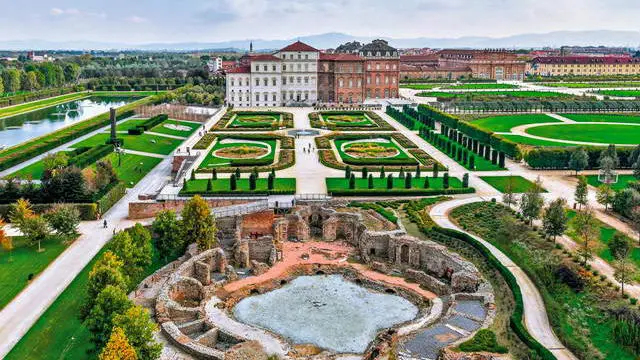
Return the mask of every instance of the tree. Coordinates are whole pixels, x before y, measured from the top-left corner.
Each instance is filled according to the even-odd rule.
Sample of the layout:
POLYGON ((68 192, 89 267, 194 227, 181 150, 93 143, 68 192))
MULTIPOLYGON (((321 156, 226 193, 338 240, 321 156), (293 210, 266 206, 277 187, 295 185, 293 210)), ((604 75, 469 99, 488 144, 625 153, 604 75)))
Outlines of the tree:
POLYGON ((351 174, 351 177, 349 179, 349 184, 348 182, 349 189, 355 189, 356 185, 356 181, 355 176, 354 174, 351 174))
POLYGON ((352 170, 351 166, 347 166, 345 170, 345 179, 349 179, 351 178, 352 170))
POLYGON ((638 156, 638 157, 632 165, 633 172, 633 176, 638 180, 640 180, 640 156, 638 156))
POLYGON ((412 187, 412 175, 411 173, 407 173, 405 179, 405 188, 407 189, 411 189, 412 187))
POLYGON ((255 190, 256 188, 256 179, 255 174, 251 173, 249 177, 249 190, 255 190))
POLYGON ((216 180, 218 179, 217 174, 217 169, 215 168, 213 168, 211 172, 212 176, 212 180, 216 180))
POLYGON ((591 208, 586 207, 582 210, 578 211, 573 221, 576 232, 583 245, 577 254, 582 258, 583 265, 593 258, 591 243, 593 241, 599 237, 599 228, 591 208))
POLYGON ((555 244, 556 237, 562 235, 566 231, 568 219, 565 209, 566 200, 559 198, 550 203, 549 206, 544 213, 543 220, 543 227, 546 235, 552 237, 555 244))
POLYGON ((577 184, 574 196, 575 201, 579 204, 579 209, 581 209, 583 205, 586 205, 588 201, 588 185, 586 177, 582 176, 581 176, 579 177, 578 178, 578 184, 577 184))
POLYGON ((541 181, 539 177, 532 187, 523 194, 522 194, 520 202, 520 209, 523 215, 527 221, 530 225, 534 220, 539 218, 544 204, 544 201, 541 195, 542 190, 541 181))
POLYGON ((513 176, 509 176, 505 185, 505 189, 503 193, 503 199, 502 199, 504 204, 510 207, 518 202, 517 201, 516 196, 514 192, 514 180, 513 176))
POLYGON ((241 177, 241 172, 239 168, 237 168, 236 167, 235 172, 236 179, 240 179, 241 177))
POLYGON ((604 182, 607 183, 613 182, 612 181, 615 170, 615 162, 613 158, 609 156, 605 156, 600 158, 599 163, 600 161, 600 172, 604 178, 604 182))
POLYGON ((385 171, 385 167, 383 166, 382 165, 379 176, 381 178, 379 179, 384 179, 386 176, 385 171))
POLYGON ((43 159, 44 170, 52 171, 66 167, 68 164, 69 157, 63 151, 51 154, 47 154, 43 159))
POLYGON ((600 185, 597 189, 596 196, 598 203, 605 206, 605 211, 608 211, 608 207, 612 203, 615 196, 615 192, 611 188, 610 184, 605 183, 600 185))
POLYGON ((47 238, 50 234, 47 222, 40 216, 31 216, 24 220, 19 227, 20 230, 26 239, 31 243, 38 243, 38 252, 44 251, 41 247, 41 242, 47 238))
POLYGON ((21 88, 21 72, 16 69, 7 69, 2 73, 3 77, 5 92, 13 93, 18 92, 21 88))
POLYGON ((81 311, 81 318, 86 318, 92 308, 99 293, 109 285, 120 288, 123 292, 127 290, 128 278, 123 272, 123 263, 112 251, 107 251, 94 265, 89 274, 87 285, 87 295, 81 311))
POLYGON ((109 339, 113 325, 113 320, 116 315, 124 312, 133 306, 133 302, 128 298, 126 294, 121 288, 110 285, 107 285, 96 297, 94 305, 90 310, 85 322, 86 327, 91 333, 92 342, 99 348, 103 347, 109 339))
POLYGON ((368 187, 369 189, 373 189, 374 187, 374 183, 372 174, 369 174, 368 181, 368 187))
POLYGON ((160 357, 162 350, 162 344, 155 342, 153 334, 157 330, 157 326, 151 319, 147 310, 139 306, 132 306, 122 313, 115 314, 113 321, 113 325, 117 327, 122 328, 132 347, 135 349, 138 359, 143 360, 154 360, 160 357))
POLYGON ((621 260, 629 257, 633 249, 633 245, 630 239, 619 232, 615 232, 611 239, 607 245, 609 250, 614 259, 621 260))
POLYGON ((462 184, 463 188, 468 188, 469 186, 469 174, 467 173, 466 172, 463 176, 462 180, 462 184))
POLYGON ((426 189, 428 189, 430 186, 429 177, 427 176, 425 176, 424 181, 423 187, 426 189))
POLYGON ((274 188, 275 179, 275 175, 272 173, 271 172, 268 176, 267 180, 267 184, 268 190, 273 190, 274 188))
POLYGON ((216 243, 216 238, 217 230, 215 221, 205 200, 196 195, 186 203, 181 213, 183 226, 182 230, 182 234, 187 244, 197 243, 200 250, 205 250, 213 248, 216 243))
POLYGON ((213 190, 213 186, 212 179, 208 179, 207 182, 207 186, 206 191, 207 193, 211 193, 213 190))
POLYGON ((433 171, 432 175, 434 179, 438 178, 438 173, 439 169, 438 164, 434 164, 433 167, 433 171))
POLYGON ((638 242, 640 245, 640 208, 635 208, 635 209, 631 211, 631 217, 630 215, 631 225, 632 227, 638 235, 638 242))
POLYGON ((387 177, 387 189, 393 189, 393 174, 389 174, 387 177))
POLYGON ((614 169, 619 167, 620 163, 615 144, 610 144, 607 148, 601 152, 599 159, 599 163, 602 164, 602 163, 606 158, 610 158, 612 162, 612 168, 614 169))
POLYGON ((235 191, 237 188, 237 178, 235 174, 233 174, 230 176, 230 180, 229 182, 231 191, 235 191))
POLYGON ((135 251, 135 265, 141 269, 151 264, 152 260, 153 250, 152 237, 150 231, 139 223, 136 223, 133 227, 127 230, 132 240, 135 251))
POLYGON ((404 167, 401 167, 399 173, 398 177, 401 179, 404 179, 405 178, 405 174, 404 167))
POLYGON ((621 294, 624 294, 624 288, 625 284, 632 282, 637 275, 637 271, 636 271, 634 266, 631 262, 629 258, 625 258, 615 262, 613 266, 614 268, 614 279, 621 284, 621 294))
POLYGON ((420 178, 421 174, 421 172, 420 165, 416 165, 415 178, 418 179, 420 178))
POLYGON ((4 85, 4 81, 2 77, 0 77, 0 93, 4 93, 5 91, 4 85))
POLYGON ((444 189, 448 189, 450 184, 449 183, 449 176, 448 172, 445 172, 443 176, 443 187, 444 189))
POLYGON ((570 157, 569 164, 569 168, 576 171, 576 177, 580 171, 584 170, 588 166, 589 162, 588 154, 584 148, 580 147, 573 151, 570 157))
POLYGON ((55 204, 51 209, 44 214, 44 217, 51 228, 59 234, 66 236, 72 236, 77 234, 77 230, 80 223, 80 213, 78 209, 72 205, 66 204, 55 204))
POLYGON ((475 168, 475 156, 473 155, 472 154, 469 158, 469 168, 470 170, 474 170, 475 168))
POLYGON ((152 231, 156 239, 156 246, 161 257, 163 257, 166 263, 167 258, 176 252, 184 249, 185 244, 180 235, 180 223, 177 218, 175 211, 169 210, 165 210, 158 213, 152 225, 152 231))
POLYGON ((31 203, 27 200, 22 198, 17 200, 15 204, 12 205, 9 217, 11 223, 15 226, 19 228, 28 218, 35 216, 31 203))
POLYGON ((362 179, 367 179, 368 177, 368 171, 367 167, 363 167, 361 171, 362 179))
POLYGON ((108 342, 102 350, 99 356, 98 360, 138 360, 135 349, 130 344, 122 328, 118 327, 114 327, 111 332, 108 342))
POLYGON ((4 218, 0 217, 0 245, 5 251, 9 252, 9 257, 8 261, 11 262, 12 260, 12 251, 14 247, 13 244, 12 238, 5 233, 4 227, 6 224, 3 219, 4 218))

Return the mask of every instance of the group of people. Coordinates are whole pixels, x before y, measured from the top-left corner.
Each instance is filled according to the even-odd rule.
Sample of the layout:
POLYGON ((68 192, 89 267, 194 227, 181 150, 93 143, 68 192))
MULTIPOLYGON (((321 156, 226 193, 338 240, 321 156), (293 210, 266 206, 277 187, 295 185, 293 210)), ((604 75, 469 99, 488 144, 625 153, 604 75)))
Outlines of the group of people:
POLYGON ((309 144, 308 145, 308 146, 303 148, 303 150, 305 153, 309 153, 309 154, 313 152, 311 151, 315 151, 315 147, 313 147, 311 143, 309 144))

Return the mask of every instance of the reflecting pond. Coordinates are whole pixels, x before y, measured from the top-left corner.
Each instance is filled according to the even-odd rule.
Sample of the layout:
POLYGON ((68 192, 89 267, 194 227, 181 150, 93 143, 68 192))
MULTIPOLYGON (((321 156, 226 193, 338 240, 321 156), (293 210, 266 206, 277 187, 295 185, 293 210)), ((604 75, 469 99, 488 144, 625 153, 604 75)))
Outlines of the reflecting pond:
POLYGON ((135 97, 90 97, 83 99, 77 100, 2 119, 0 119, 0 148, 12 146, 34 138, 47 134, 74 123, 82 121, 106 112, 112 107, 119 107, 137 100, 135 97))

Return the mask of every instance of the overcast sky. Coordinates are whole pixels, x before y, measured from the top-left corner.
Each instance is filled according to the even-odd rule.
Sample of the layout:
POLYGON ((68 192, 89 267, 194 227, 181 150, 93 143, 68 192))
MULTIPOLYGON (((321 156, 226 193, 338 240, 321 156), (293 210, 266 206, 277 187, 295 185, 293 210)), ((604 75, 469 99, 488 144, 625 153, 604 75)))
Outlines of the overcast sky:
POLYGON ((71 41, 82 40, 127 43, 172 42, 208 42, 245 39, 285 39, 328 32, 342 32, 357 36, 419 37, 504 36, 526 33, 540 33, 561 30, 639 30, 640 0, 101 0, 0 0, 0 40, 17 40, 38 39, 54 41, 71 41))

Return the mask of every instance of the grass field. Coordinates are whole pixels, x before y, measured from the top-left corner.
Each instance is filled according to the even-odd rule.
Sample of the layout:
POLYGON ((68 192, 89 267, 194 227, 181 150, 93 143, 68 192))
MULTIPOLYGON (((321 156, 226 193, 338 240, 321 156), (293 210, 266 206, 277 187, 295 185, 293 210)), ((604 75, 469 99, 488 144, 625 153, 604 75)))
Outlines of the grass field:
MULTIPOLYGON (((628 187, 628 183, 638 181, 636 178, 631 175, 618 175, 618 182, 614 184, 611 184, 611 188, 616 191, 622 190, 628 187)), ((598 175, 589 175, 586 176, 588 184, 598 188, 602 183, 598 179, 598 175)))
MULTIPOLYGON (((80 310, 85 298, 88 274, 95 263, 106 250, 102 249, 78 275, 35 323, 7 356, 4 360, 22 360, 27 359, 50 360, 83 360, 95 358, 95 354, 89 352, 92 348, 90 340, 90 333, 79 319, 80 310)), ((151 265, 145 268, 141 278, 133 280, 135 284, 156 271, 165 264, 164 259, 159 256, 156 248, 154 246, 153 260, 151 265)))
POLYGON ((601 124, 583 124, 572 124, 550 125, 531 128, 527 129, 526 133, 547 138, 562 140, 567 140, 588 142, 610 144, 640 144, 640 126, 601 124))
POLYGON ((494 83, 464 83, 466 84, 447 85, 441 88, 446 89, 516 89, 520 87, 512 84, 494 83))
MULTIPOLYGON (((424 175, 429 176, 429 189, 439 190, 443 188, 442 182, 443 182, 442 174, 437 178, 430 177, 430 174, 423 174, 422 178, 412 178, 412 189, 417 190, 424 189, 424 175)), ((343 178, 326 178, 326 185, 329 193, 338 191, 349 190, 349 179, 343 178)), ((373 181, 374 183, 374 189, 383 192, 387 190, 387 179, 385 178, 381 179, 374 175, 373 181)), ((405 179, 398 178, 397 174, 394 174, 393 185, 393 190, 405 190, 405 179)), ((368 189, 368 179, 363 179, 358 176, 360 174, 354 174, 356 177, 356 189, 368 189)), ((450 188, 455 189, 462 188, 462 183, 460 179, 451 177, 449 179, 450 188)))
POLYGON ((563 87, 570 88, 609 88, 640 87, 640 82, 602 82, 582 83, 571 82, 567 83, 543 83, 537 84, 542 86, 551 87, 555 87, 559 88, 563 87))
POLYGON ((149 130, 151 132, 158 133, 175 136, 188 137, 201 127, 202 125, 198 123, 188 122, 170 119, 162 123, 149 130), (166 125, 171 125, 184 126, 189 128, 189 130, 182 130, 172 129, 165 126, 166 125))
POLYGON ((640 90, 602 90, 597 92, 599 93, 597 94, 606 95, 604 96, 625 97, 640 97, 640 90))
POLYGON ((9 177, 16 177, 22 179, 27 179, 29 178, 33 180, 37 180, 41 179, 44 171, 44 160, 40 160, 19 170, 8 176, 9 177))
POLYGON ((467 92, 456 92, 428 91, 416 94, 416 96, 425 97, 434 97, 444 99, 449 99, 482 97, 487 98, 487 97, 498 98, 571 98, 573 95, 555 92, 527 91, 489 91, 467 92))
MULTIPOLYGON (((599 228, 600 235, 595 245, 594 253, 607 262, 612 263, 615 261, 608 247, 608 244, 617 230, 596 219, 596 222, 599 228)), ((567 213, 569 220, 567 233, 572 239, 578 243, 581 243, 580 237, 576 233, 573 220, 576 216, 576 212, 570 209, 567 213)), ((631 252, 630 258, 636 267, 636 268, 640 268, 640 248, 634 247, 631 252)), ((640 275, 634 280, 639 281, 640 279, 640 275)), ((632 243, 634 244, 638 241, 633 239, 632 243)))
MULTIPOLYGON (((246 146, 249 152, 251 148, 264 149, 268 149, 267 143, 271 148, 271 152, 261 159, 275 161, 275 153, 277 142, 276 140, 263 140, 258 143, 249 142, 243 143, 216 143, 212 149, 202 162, 199 168, 211 168, 223 166, 229 166, 232 160, 233 159, 224 158, 213 155, 216 151, 227 148, 240 148, 246 146)), ((238 140, 242 141, 242 139, 234 139, 238 140)), ((250 157, 247 159, 254 159, 250 157)))
POLYGON ((82 93, 73 93, 55 97, 39 100, 18 105, 10 107, 0 109, 0 118, 16 115, 24 112, 31 111, 52 106, 63 103, 88 97, 92 94, 84 92, 82 93))
POLYGON ((0 310, 4 307, 29 284, 28 278, 29 274, 37 275, 41 272, 56 258, 66 249, 67 245, 62 237, 52 236, 41 243, 41 247, 45 250, 42 252, 37 252, 37 244, 30 244, 22 237, 14 237, 13 240, 14 249, 11 254, 11 262, 9 252, 0 247, 0 310))
POLYGON ((399 86, 401 87, 399 88, 403 88, 415 90, 431 90, 435 88, 440 88, 444 86, 447 86, 447 84, 403 84, 399 86))
MULTIPOLYGON (((183 142, 183 140, 170 138, 154 135, 145 134, 139 135, 118 134, 118 138, 124 139, 124 148, 130 150, 166 155, 170 154, 175 149, 183 142)), ((74 148, 85 147, 91 147, 103 144, 111 137, 108 133, 101 133, 96 135, 71 146, 74 148)))
POLYGON ((559 122, 561 121, 543 114, 528 114, 526 115, 511 115, 487 117, 471 121, 471 123, 489 131, 498 132, 509 132, 512 128, 523 125, 537 123, 546 123, 559 122))
POLYGON ((574 147, 579 145, 557 141, 552 141, 530 138, 525 136, 508 134, 501 134, 498 136, 515 142, 521 144, 525 145, 545 147, 545 146, 550 147, 574 147))
POLYGON ((640 123, 640 116, 636 115, 618 114, 562 114, 560 115, 567 118, 579 122, 602 122, 625 123, 640 123))
MULTIPOLYGON (((268 186, 267 177, 257 179, 256 184, 256 190, 249 190, 249 174, 245 174, 244 177, 237 181, 237 188, 235 191, 231 191, 230 186, 230 180, 227 178, 215 180, 212 180, 212 193, 220 193, 247 194, 251 193, 264 194, 273 191, 281 194, 285 193, 290 194, 294 194, 296 190, 296 178, 276 178, 274 184, 274 189, 269 191, 268 186)), ((197 179, 199 180, 191 180, 187 181, 187 186, 182 191, 190 194, 199 193, 207 193, 207 188, 208 180, 197 179)))
MULTIPOLYGON (((129 119, 127 120, 122 122, 118 122, 116 125, 116 131, 127 131, 134 128, 139 125, 141 125, 148 119, 129 119)), ((110 132, 110 128, 109 128, 104 131, 106 132, 110 132)))
POLYGON ((534 183, 520 176, 480 176, 481 179, 486 182, 497 190, 503 193, 505 192, 510 181, 512 182, 512 193, 524 193, 531 189, 534 185, 534 183))
MULTIPOLYGON (((121 155, 122 159, 121 166, 118 168, 118 155, 115 153, 111 153, 101 160, 109 160, 111 163, 118 177, 118 179, 122 181, 130 188, 134 186, 156 166, 163 160, 161 159, 152 157, 148 157, 135 154, 129 154, 125 153, 121 155)), ((90 167, 95 169, 95 164, 90 167)))

